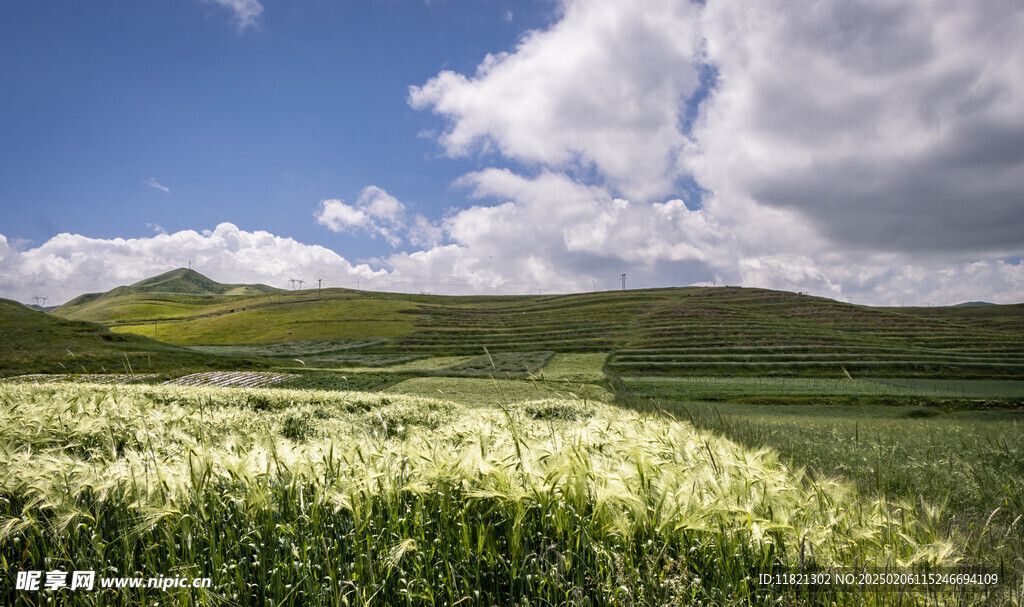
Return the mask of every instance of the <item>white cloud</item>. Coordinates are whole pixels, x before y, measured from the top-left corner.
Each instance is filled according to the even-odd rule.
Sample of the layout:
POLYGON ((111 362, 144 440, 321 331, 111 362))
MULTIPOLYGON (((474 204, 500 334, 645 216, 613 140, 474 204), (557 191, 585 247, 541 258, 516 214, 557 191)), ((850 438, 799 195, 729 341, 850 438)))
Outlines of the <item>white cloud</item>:
POLYGON ((224 223, 201 233, 190 230, 133 239, 98 239, 72 234, 59 234, 37 247, 22 251, 15 250, 0 234, 0 296, 21 301, 30 301, 33 296, 48 296, 51 303, 60 303, 86 291, 104 291, 116 286, 129 284, 175 268, 189 266, 218 281, 229 283, 263 283, 282 288, 288 287, 288 278, 304 278, 309 285, 318 278, 325 279, 324 285, 352 287, 361 279, 363 287, 387 276, 387 272, 364 264, 354 265, 334 252, 319 245, 309 245, 261 231, 246 232, 229 223, 224 223))
POLYGON ((205 2, 215 4, 229 10, 233 13, 233 19, 240 32, 246 29, 258 27, 258 20, 264 9, 263 5, 257 0, 204 0, 205 2))
POLYGON ((1024 5, 987 2, 896 1, 832 3, 773 1, 748 3, 711 2, 702 15, 702 29, 707 42, 707 57, 721 76, 693 131, 699 150, 687 160, 700 184, 716 193, 726 187, 737 189, 760 204, 794 209, 811 219, 818 230, 839 244, 873 250, 1003 252, 1024 246, 1024 215, 1019 212, 1024 178, 1024 77, 1018 66, 1024 64, 1024 5))
POLYGON ((409 103, 415 108, 430 109, 450 120, 440 142, 453 157, 491 149, 526 163, 539 163, 555 169, 587 171, 594 166, 622 195, 646 199, 669 193, 677 175, 676 158, 688 144, 680 129, 679 107, 700 86, 693 60, 699 51, 698 5, 674 0, 648 0, 639 4, 605 0, 600 2, 575 0, 564 2, 564 17, 549 29, 528 34, 514 52, 486 56, 472 78, 446 70, 420 87, 410 87, 409 103))
POLYGON ((317 222, 336 232, 344 231, 354 227, 359 227, 367 224, 371 218, 363 211, 345 203, 339 199, 321 200, 319 209, 315 215, 317 222))
POLYGON ((167 231, 161 226, 159 224, 147 222, 146 227, 150 229, 159 234, 167 234, 167 231))
POLYGON ((148 186, 162 191, 166 193, 170 193, 169 188, 157 182, 155 178, 151 177, 143 182, 143 183, 148 186))
POLYGON ((438 243, 441 237, 440 228, 433 225, 422 215, 416 215, 411 218, 412 226, 408 225, 408 218, 405 205, 381 188, 371 185, 363 189, 355 205, 349 205, 338 199, 321 200, 318 210, 314 215, 318 223, 335 232, 350 232, 363 231, 375 237, 381 235, 393 248, 403 243, 403 233, 412 244, 419 246, 431 246, 438 243))
POLYGON ((460 179, 481 203, 448 215, 443 225, 450 244, 429 253, 431 269, 443 260, 474 272, 477 282, 508 286, 530 280, 562 281, 618 263, 660 285, 703 280, 805 291, 866 303, 955 303, 965 299, 1020 300, 1024 228, 1020 194, 1024 189, 1024 71, 1024 5, 993 1, 961 3, 938 0, 827 3, 784 0, 692 3, 655 0, 562 0, 563 18, 545 30, 527 34, 513 52, 486 56, 472 76, 445 71, 410 91, 409 104, 444 117, 448 125, 437 140, 451 156, 505 157, 522 168, 481 170, 460 179), (705 191, 701 201, 672 199, 688 175, 705 191))

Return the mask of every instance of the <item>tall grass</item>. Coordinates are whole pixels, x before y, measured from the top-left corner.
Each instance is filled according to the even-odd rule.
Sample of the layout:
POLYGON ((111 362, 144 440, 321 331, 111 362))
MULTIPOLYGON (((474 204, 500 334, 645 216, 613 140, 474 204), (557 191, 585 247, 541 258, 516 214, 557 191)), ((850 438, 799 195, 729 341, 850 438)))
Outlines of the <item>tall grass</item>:
MULTIPOLYGON (((19 570, 94 569, 113 575, 211 576, 213 589, 170 591, 120 590, 73 596, 81 604, 218 604, 224 601, 247 605, 595 605, 790 604, 795 601, 887 603, 893 595, 801 595, 758 585, 757 574, 803 564, 950 564, 954 548, 929 512, 908 501, 858 498, 853 485, 790 468, 767 449, 752 450, 664 416, 644 415, 589 401, 546 400, 469 409, 446 401, 397 395, 150 386, 93 387, 50 384, 45 386, 0 385, 0 558, 7 577, 19 570)), ((9 578, 0 585, 0 602, 29 604, 35 597, 14 591, 9 578)))
POLYGON ((1024 570, 1024 473, 1024 414, 1018 410, 944 412, 926 407, 763 405, 663 402, 635 399, 630 403, 639 409, 660 410, 687 420, 701 428, 735 440, 753 449, 770 448, 793 466, 804 466, 814 475, 838 476, 851 480, 861 498, 911 501, 932 512, 932 516, 955 544, 963 564, 992 570, 1009 569, 1019 576, 1024 570))

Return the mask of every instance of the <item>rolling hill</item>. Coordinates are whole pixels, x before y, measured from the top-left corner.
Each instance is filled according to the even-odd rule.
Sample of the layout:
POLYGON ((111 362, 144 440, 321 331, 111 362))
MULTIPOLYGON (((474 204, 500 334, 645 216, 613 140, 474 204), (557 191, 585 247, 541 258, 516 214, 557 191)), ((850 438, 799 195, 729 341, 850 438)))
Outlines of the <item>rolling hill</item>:
POLYGON ((14 301, 0 299, 0 377, 29 373, 125 373, 130 368, 133 373, 159 373, 196 368, 227 369, 261 367, 266 365, 245 359, 198 353, 185 348, 128 333, 114 333, 101 324, 60 318, 51 314, 35 310, 14 301))
POLYGON ((1024 376, 1024 305, 926 308, 875 308, 781 291, 733 287, 692 287, 541 296, 482 296, 460 297, 381 293, 343 289, 280 291, 261 286, 221 285, 188 270, 179 270, 84 300, 80 298, 54 311, 59 316, 102 323, 118 333, 135 333, 182 345, 222 347, 222 351, 247 356, 274 355, 280 344, 292 343, 285 356, 310 355, 315 362, 334 364, 370 361, 379 364, 412 356, 480 355, 485 347, 491 352, 601 352, 610 354, 606 368, 616 375, 681 375, 813 376, 849 373, 874 376, 1018 378, 1024 376))
POLYGON ((74 319, 89 320, 107 317, 110 313, 123 314, 125 306, 141 306, 151 312, 159 310, 161 305, 175 306, 183 301, 191 301, 200 306, 209 305, 212 297, 221 301, 227 298, 242 298, 275 293, 280 290, 264 285, 220 284, 191 269, 180 268, 130 285, 118 287, 108 292, 84 294, 55 309, 61 316, 74 319))

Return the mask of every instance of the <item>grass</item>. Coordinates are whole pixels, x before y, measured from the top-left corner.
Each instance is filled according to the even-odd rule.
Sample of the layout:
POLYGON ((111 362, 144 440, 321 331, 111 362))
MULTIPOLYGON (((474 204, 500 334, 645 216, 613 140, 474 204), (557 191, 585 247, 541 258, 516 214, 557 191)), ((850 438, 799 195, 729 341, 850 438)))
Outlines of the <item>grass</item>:
MULTIPOLYGON (((112 388, 50 384, 46 386, 0 386, 0 552, 5 577, 16 571, 83 564, 122 575, 155 575, 166 572, 214 579, 209 591, 175 590, 157 596, 142 590, 105 591, 76 597, 81 604, 195 603, 389 605, 656 605, 727 604, 787 605, 797 603, 894 604, 896 589, 850 594, 765 588, 757 575, 802 565, 858 562, 941 565, 956 562, 953 547, 929 510, 907 501, 858 497, 853 486, 835 479, 808 477, 764 449, 752 449, 661 415, 645 415, 591 401, 501 399, 496 406, 468 408, 450 401, 392 394, 127 386, 112 388)), ((0 584, 0 601, 17 606, 35 598, 15 591, 9 579, 0 584)), ((905 605, 917 600, 899 593, 905 605)))
MULTIPOLYGON (((387 371, 398 372, 428 372, 443 371, 479 358, 474 356, 431 356, 422 355, 409 359, 400 358, 389 360, 390 364, 382 365, 387 371)), ((368 365, 366 360, 359 360, 364 366, 347 366, 339 367, 338 371, 353 372, 368 372, 379 370, 377 365, 372 366, 368 365)), ((376 356, 388 356, 386 355, 366 355, 367 357, 376 356)))
POLYGON ((1024 410, 970 411, 944 412, 931 407, 843 406, 657 402, 632 399, 633 407, 663 411, 753 449, 770 448, 794 467, 806 467, 814 477, 841 477, 853 481, 859 495, 875 499, 901 499, 929 505, 956 542, 967 563, 992 570, 1002 567, 1024 571, 1024 479, 1024 410))
POLYGON ((622 385, 633 395, 649 398, 690 401, 723 401, 761 403, 786 399, 791 401, 822 402, 847 400, 854 402, 887 402, 891 404, 957 404, 962 406, 999 404, 1010 406, 1024 401, 1024 381, 1008 380, 955 380, 888 378, 837 379, 760 377, 641 377, 621 378, 622 385))
POLYGON ((419 377, 405 380, 386 389, 390 393, 438 398, 448 400, 469 407, 492 407, 503 399, 512 402, 547 399, 583 399, 591 401, 607 400, 611 395, 603 388, 593 384, 571 384, 564 382, 546 382, 510 379, 459 378, 439 377, 419 377))
POLYGON ((544 351, 538 352, 488 352, 485 347, 484 354, 450 367, 446 370, 453 375, 462 376, 468 375, 485 376, 505 376, 526 377, 539 371, 550 359, 553 353, 544 351))
POLYGON ((546 381, 562 381, 596 383, 604 381, 605 377, 603 370, 603 365, 607 357, 607 353, 559 353, 554 355, 540 371, 539 375, 546 381))
POLYGON ((136 335, 113 333, 103 326, 95 323, 68 320, 33 310, 16 302, 0 299, 0 377, 37 373, 81 374, 148 373, 166 373, 191 369, 256 369, 268 367, 266 363, 242 358, 217 356, 196 352, 136 335))
POLYGON ((307 295, 307 299, 300 299, 294 295, 285 296, 285 301, 275 303, 270 295, 236 303, 227 311, 207 312, 185 319, 167 322, 143 322, 139 324, 111 324, 113 330, 139 334, 183 345, 207 345, 264 344, 294 340, 312 340, 328 336, 335 339, 391 338, 408 333, 412 327, 410 320, 398 313, 408 306, 403 302, 374 299, 323 300, 307 295))

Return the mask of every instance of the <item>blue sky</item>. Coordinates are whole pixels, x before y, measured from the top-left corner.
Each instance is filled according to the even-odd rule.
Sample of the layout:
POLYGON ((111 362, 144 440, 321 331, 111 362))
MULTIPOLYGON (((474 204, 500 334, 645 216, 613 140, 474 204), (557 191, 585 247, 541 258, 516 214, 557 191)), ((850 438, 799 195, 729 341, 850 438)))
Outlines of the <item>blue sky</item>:
POLYGON ((240 30, 229 8, 190 0, 139 2, 134 0, 97 3, 65 2, 13 2, 0 5, 0 53, 7 68, 0 72, 0 112, 6 144, 0 154, 0 225, 6 237, 38 244, 63 231, 99 238, 138 237, 153 234, 152 224, 170 231, 211 227, 228 220, 244 230, 269 230, 307 242, 320 242, 356 259, 383 254, 388 247, 378 239, 326 233, 310 219, 320 199, 355 198, 366 185, 378 183, 422 213, 437 217, 466 197, 449 186, 456 177, 480 165, 475 159, 442 159, 435 143, 419 133, 440 128, 435 116, 408 108, 408 86, 423 83, 442 69, 472 70, 481 57, 513 46, 521 32, 544 23, 555 7, 547 2, 452 1, 431 3, 390 1, 266 3, 257 25, 240 30), (149 186, 150 179, 170 192, 149 186))
POLYGON ((812 0, 362 0, 115 0, 99 3, 16 0, 0 7, 0 297, 60 302, 86 291, 104 290, 189 264, 216 280, 290 286, 290 277, 337 286, 408 292, 473 293, 547 293, 619 288, 622 272, 631 288, 726 283, 800 291, 861 303, 885 305, 951 304, 969 300, 1024 302, 1024 36, 1024 7, 987 0, 941 6, 928 0, 881 0, 823 3, 812 0))

